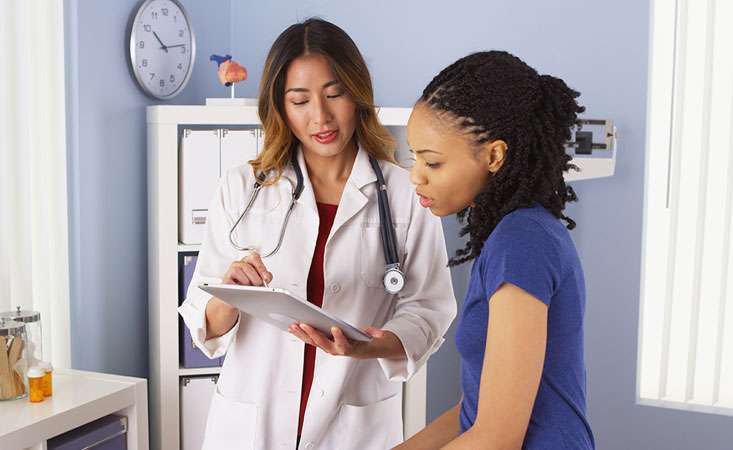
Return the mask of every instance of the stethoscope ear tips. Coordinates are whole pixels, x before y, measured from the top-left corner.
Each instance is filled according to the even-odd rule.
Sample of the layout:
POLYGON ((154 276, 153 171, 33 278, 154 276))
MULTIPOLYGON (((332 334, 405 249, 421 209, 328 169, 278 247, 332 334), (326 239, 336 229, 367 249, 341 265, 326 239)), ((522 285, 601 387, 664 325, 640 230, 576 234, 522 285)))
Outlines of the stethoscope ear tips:
POLYGON ((385 273, 383 281, 384 286, 386 291, 391 294, 396 294, 400 292, 403 288, 405 283, 405 278, 403 273, 399 269, 395 268, 389 268, 385 273))

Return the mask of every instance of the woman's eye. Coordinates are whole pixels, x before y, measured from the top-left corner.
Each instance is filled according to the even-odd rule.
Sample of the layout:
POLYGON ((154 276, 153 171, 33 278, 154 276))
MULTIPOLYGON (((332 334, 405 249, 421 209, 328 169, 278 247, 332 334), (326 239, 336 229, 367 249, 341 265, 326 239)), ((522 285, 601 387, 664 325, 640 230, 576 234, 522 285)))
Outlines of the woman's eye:
POLYGON ((425 165, 430 168, 432 169, 436 169, 440 167, 443 164, 441 163, 427 163, 426 161, 425 165))
POLYGON ((296 101, 294 100, 290 102, 294 105, 299 106, 303 105, 307 103, 307 100, 296 101))
POLYGON ((340 97, 344 94, 342 93, 339 93, 335 94, 327 95, 327 98, 331 99, 340 97))

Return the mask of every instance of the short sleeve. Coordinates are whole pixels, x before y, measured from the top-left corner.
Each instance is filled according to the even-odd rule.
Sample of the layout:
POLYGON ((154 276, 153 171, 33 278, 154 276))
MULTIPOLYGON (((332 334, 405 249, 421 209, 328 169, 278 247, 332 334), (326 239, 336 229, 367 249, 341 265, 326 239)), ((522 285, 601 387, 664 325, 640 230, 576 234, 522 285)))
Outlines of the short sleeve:
POLYGON ((529 293, 545 304, 549 306, 562 278, 562 267, 557 242, 539 223, 531 219, 522 217, 506 217, 495 229, 485 243, 479 258, 479 265, 485 290, 489 298, 505 283, 510 283, 529 293))

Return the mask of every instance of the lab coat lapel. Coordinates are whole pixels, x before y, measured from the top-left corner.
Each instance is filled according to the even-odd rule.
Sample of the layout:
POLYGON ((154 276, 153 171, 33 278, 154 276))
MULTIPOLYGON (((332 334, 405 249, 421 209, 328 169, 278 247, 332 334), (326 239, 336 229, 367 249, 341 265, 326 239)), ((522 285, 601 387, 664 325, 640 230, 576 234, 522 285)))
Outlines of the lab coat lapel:
POLYGON ((362 192, 362 188, 368 184, 376 181, 376 177, 370 164, 368 153, 360 148, 358 152, 350 175, 344 188, 339 204, 336 216, 330 232, 329 241, 341 227, 349 221, 367 205, 369 198, 362 192))
MULTIPOLYGON (((311 264, 316 243, 320 219, 317 208, 313 188, 309 178, 302 151, 298 150, 297 160, 303 176, 303 190, 295 206, 288 231, 289 235, 288 245, 295 246, 296 250, 289 253, 288 267, 294 268, 307 274, 311 264)), ((297 182, 297 177, 292 167, 289 163, 283 171, 283 176, 291 180, 294 187, 297 182)), ((301 294, 305 297, 305 281, 302 286, 303 290, 301 294)))
MULTIPOLYGON (((297 159, 303 176, 304 189, 298 202, 301 208, 311 214, 315 215, 316 231, 318 228, 319 218, 314 191, 309 176, 302 150, 299 147, 297 159)), ((289 165, 288 167, 292 173, 293 180, 297 179, 293 170, 289 165)))

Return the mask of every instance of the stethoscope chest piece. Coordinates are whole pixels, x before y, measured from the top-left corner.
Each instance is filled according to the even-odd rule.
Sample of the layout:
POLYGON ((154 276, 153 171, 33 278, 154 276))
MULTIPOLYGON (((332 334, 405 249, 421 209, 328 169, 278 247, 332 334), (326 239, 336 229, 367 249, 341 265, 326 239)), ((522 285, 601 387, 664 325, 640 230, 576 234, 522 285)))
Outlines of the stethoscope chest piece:
POLYGON ((404 274, 400 271, 398 267, 388 267, 385 272, 383 283, 386 291, 391 294, 396 294, 400 292, 403 288, 405 283, 405 278, 404 274))

